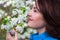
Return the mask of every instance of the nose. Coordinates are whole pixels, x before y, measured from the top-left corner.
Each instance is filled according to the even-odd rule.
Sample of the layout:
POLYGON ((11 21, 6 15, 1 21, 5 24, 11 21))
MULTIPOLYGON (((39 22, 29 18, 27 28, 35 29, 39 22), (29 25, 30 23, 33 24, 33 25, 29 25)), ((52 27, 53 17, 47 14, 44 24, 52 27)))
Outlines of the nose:
POLYGON ((28 16, 31 17, 32 15, 32 9, 29 13, 28 11, 28 16))

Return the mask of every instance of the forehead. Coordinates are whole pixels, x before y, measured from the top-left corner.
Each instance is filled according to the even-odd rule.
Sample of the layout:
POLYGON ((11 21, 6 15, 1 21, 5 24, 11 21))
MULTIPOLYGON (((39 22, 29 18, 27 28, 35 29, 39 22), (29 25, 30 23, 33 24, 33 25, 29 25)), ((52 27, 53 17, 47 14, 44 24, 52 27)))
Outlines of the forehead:
POLYGON ((33 7, 35 7, 39 9, 38 3, 35 1, 35 4, 34 2, 33 7))

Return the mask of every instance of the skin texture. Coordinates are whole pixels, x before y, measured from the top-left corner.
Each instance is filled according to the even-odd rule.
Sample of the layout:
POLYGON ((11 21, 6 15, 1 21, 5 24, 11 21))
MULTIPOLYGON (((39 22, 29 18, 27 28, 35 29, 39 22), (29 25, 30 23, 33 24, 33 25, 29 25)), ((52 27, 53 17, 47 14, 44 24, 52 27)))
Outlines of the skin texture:
POLYGON ((35 4, 32 9, 28 14, 29 18, 28 19, 28 26, 32 28, 39 29, 44 27, 45 25, 46 24, 44 19, 42 13, 40 13, 37 9, 35 4))
MULTIPOLYGON (((37 9, 35 4, 34 4, 32 9, 28 14, 28 25, 30 28, 37 29, 38 33, 42 33, 45 32, 45 25, 46 23, 43 17, 42 13, 40 13, 37 9)), ((8 31, 6 35, 6 40, 18 40, 17 33, 15 30, 15 36, 12 37, 8 31)))

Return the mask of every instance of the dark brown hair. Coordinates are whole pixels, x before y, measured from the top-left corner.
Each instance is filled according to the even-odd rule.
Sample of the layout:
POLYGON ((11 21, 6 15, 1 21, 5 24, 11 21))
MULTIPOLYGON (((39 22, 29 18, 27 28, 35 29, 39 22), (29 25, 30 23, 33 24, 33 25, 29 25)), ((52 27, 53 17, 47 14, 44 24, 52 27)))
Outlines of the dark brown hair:
POLYGON ((47 31, 48 32, 50 36, 57 38, 60 38, 60 0, 37 0, 38 5, 39 7, 39 11, 42 12, 43 15, 46 22, 47 22, 48 26, 46 27, 47 31))

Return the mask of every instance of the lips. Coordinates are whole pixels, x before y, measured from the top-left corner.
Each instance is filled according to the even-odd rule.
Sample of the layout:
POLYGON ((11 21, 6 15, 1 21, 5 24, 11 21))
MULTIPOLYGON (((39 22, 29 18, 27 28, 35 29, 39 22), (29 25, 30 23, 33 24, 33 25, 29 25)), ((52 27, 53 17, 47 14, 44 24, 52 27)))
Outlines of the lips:
POLYGON ((29 18, 28 17, 28 21, 33 21, 33 19, 29 18))

